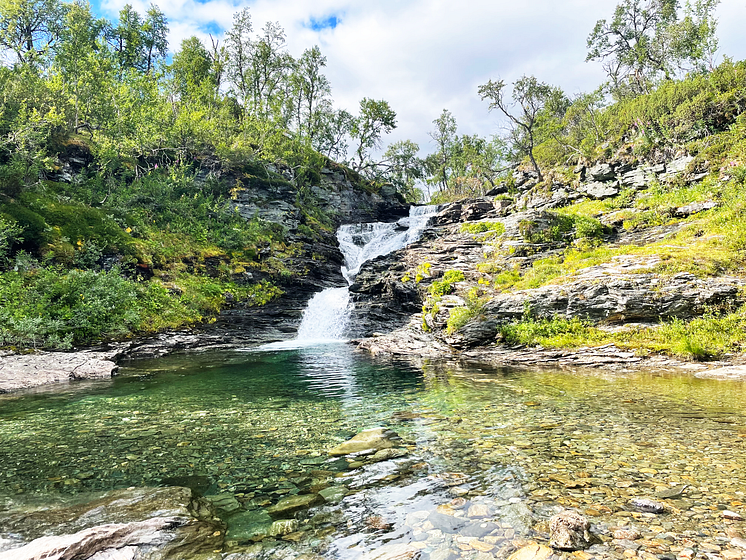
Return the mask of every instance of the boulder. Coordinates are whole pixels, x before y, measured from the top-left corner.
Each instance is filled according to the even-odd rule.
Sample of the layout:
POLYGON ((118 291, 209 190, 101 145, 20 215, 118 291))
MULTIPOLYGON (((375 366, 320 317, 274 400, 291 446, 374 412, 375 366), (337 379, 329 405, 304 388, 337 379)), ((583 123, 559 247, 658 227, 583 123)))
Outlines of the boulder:
POLYGON ((462 204, 457 203, 446 204, 440 211, 433 220, 433 223, 438 226, 447 225, 460 222, 462 211, 462 204))
POLYGON ((494 206, 492 202, 485 200, 478 200, 473 202, 463 205, 461 215, 461 221, 472 221, 481 219, 490 212, 494 210, 494 206))
POLYGON ((644 167, 639 167, 621 175, 621 185, 628 188, 643 189, 648 187, 651 182, 656 178, 656 174, 652 172, 650 168, 644 167))
POLYGON ((509 189, 505 183, 502 182, 497 185, 485 193, 486 196, 495 196, 508 193, 509 189))
POLYGON ((693 156, 686 155, 675 159, 669 162, 665 165, 665 169, 666 175, 672 175, 681 173, 685 171, 690 163, 694 160, 693 156))
POLYGON ((221 548, 225 534, 225 525, 215 516, 211 503, 196 496, 189 488, 167 487, 132 489, 114 491, 78 505, 48 505, 42 508, 17 507, 0 513, 0 523, 3 533, 13 534, 14 540, 9 541, 14 548, 0 552, 0 560, 69 560, 81 558, 113 559, 144 558, 151 560, 177 560, 183 558, 194 558, 221 548))
POLYGON ((684 206, 678 207, 674 212, 675 217, 687 217, 698 213, 704 211, 712 209, 718 207, 717 203, 713 201, 707 201, 705 202, 697 202, 688 204, 684 206))
POLYGON ((550 546, 555 549, 572 551, 575 550, 580 550, 590 545, 591 536, 589 531, 590 527, 589 521, 579 513, 573 510, 565 510, 554 516, 550 520, 550 546))
MULTIPOLYGON (((673 318, 688 319, 702 313, 708 308, 737 305, 742 301, 739 292, 744 283, 738 279, 727 277, 701 279, 685 273, 669 278, 661 278, 651 274, 622 274, 613 277, 602 271, 597 275, 587 271, 586 277, 566 284, 550 286, 498 295, 484 306, 482 314, 485 321, 504 321, 521 318, 528 306, 534 316, 541 318, 561 317, 570 318, 576 317, 599 322, 615 323, 636 322, 656 322, 662 318, 673 318)), ((486 332, 487 327, 478 330, 474 327, 476 332, 486 332)))
POLYGON ((591 198, 599 200, 612 197, 618 195, 620 190, 617 182, 612 183, 594 182, 579 186, 578 190, 585 193, 591 198))
POLYGON ((0 393, 8 392, 57 382, 87 379, 96 379, 109 378, 117 372, 118 367, 115 362, 118 351, 80 351, 78 352, 35 352, 28 354, 12 354, 0 355, 0 393))
POLYGON ((601 182, 614 180, 616 178, 616 174, 614 170, 610 164, 606 163, 601 163, 603 164, 598 164, 592 167, 588 170, 588 174, 596 181, 600 181, 601 182))

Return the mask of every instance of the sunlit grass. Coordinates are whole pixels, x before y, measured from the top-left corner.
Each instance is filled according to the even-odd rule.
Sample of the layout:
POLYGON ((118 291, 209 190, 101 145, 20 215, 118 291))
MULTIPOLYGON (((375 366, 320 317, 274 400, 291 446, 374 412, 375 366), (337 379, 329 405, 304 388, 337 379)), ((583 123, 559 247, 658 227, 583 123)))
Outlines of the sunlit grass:
POLYGON ((504 325, 501 329, 502 339, 511 344, 538 345, 547 348, 576 348, 588 346, 599 346, 612 343, 623 349, 632 350, 640 354, 661 353, 685 359, 704 360, 719 358, 727 353, 742 351, 746 345, 746 306, 734 311, 720 315, 712 312, 687 322, 680 319, 672 319, 651 327, 636 327, 615 332, 605 331, 577 318, 536 319, 528 317, 504 325))

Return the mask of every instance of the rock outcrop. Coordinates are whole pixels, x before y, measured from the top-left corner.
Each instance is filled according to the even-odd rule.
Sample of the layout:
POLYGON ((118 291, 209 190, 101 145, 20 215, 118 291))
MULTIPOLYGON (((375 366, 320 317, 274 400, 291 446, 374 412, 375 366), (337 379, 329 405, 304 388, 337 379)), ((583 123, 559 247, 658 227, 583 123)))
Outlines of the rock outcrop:
POLYGON ((490 342, 496 334, 498 325, 523 316, 528 312, 534 318, 578 318, 598 323, 612 324, 637 323, 654 323, 662 319, 690 319, 709 310, 732 307, 743 303, 740 291, 746 283, 742 280, 731 277, 699 279, 688 273, 681 273, 669 278, 661 278, 651 274, 603 276, 596 270, 604 267, 594 267, 586 276, 568 283, 545 286, 540 288, 498 295, 485 305, 478 319, 466 324, 458 337, 451 337, 450 342, 458 346, 473 346, 490 342))
POLYGON ((70 353, 60 352, 38 352, 27 354, 14 354, 9 352, 4 355, 0 355, 0 393, 14 391, 62 381, 109 378, 117 371, 118 367, 116 363, 117 349, 108 351, 83 351, 70 353))
POLYGON ((745 279, 734 276, 697 276, 688 272, 667 273, 666 256, 652 250, 623 253, 619 249, 652 245, 676 234, 690 223, 684 220, 717 207, 717 200, 705 200, 664 210, 669 223, 631 229, 624 227, 626 216, 634 215, 634 191, 647 188, 652 182, 686 184, 703 179, 691 156, 683 155, 667 162, 643 163, 624 159, 575 168, 578 179, 572 183, 539 184, 531 171, 514 171, 512 184, 498 185, 488 197, 444 205, 421 240, 400 251, 364 265, 354 286, 356 337, 370 337, 359 342, 362 349, 378 353, 482 359, 506 365, 538 363, 577 366, 636 363, 642 359, 613 347, 564 351, 510 348, 501 343, 501 327, 507 323, 529 317, 535 320, 576 318, 604 329, 618 329, 630 324, 655 326, 662 320, 689 320, 708 312, 728 311, 744 304, 745 279), (536 288, 501 292, 492 286, 496 277, 529 270, 536 261, 561 263, 578 234, 566 216, 551 210, 584 199, 596 199, 619 195, 626 188, 633 194, 619 198, 621 212, 610 210, 596 222, 592 243, 605 243, 613 251, 607 261, 560 276, 536 288), (448 271, 457 271, 456 280, 443 286, 448 271), (459 314, 465 318, 453 329, 450 320, 459 314))
POLYGON ((214 550, 222 548, 225 532, 225 525, 216 517, 209 501, 195 496, 190 489, 177 487, 131 489, 114 491, 87 502, 71 505, 62 504, 39 507, 17 505, 0 510, 0 560, 69 560, 93 558, 104 560, 133 560, 141 558, 152 560, 171 560, 208 558, 214 550))

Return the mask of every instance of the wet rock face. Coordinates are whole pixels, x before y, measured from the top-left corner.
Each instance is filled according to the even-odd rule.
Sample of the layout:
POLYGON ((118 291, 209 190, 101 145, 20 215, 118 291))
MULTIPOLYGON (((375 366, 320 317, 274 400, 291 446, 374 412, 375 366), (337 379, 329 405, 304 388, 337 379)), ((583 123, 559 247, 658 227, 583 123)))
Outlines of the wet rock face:
POLYGON ((591 538, 589 521, 579 513, 573 510, 566 510, 550 518, 550 546, 555 549, 564 550, 580 550, 590 545, 591 538))
POLYGON ((349 324, 349 335, 353 337, 369 336, 376 332, 387 332, 406 324, 411 314, 420 310, 422 305, 421 295, 413 285, 400 281, 406 272, 405 268, 397 262, 403 251, 398 251, 391 254, 376 258, 364 264, 350 288, 351 298, 354 303, 354 307, 349 324))
POLYGON ((409 207, 392 186, 383 186, 379 193, 370 193, 354 188, 352 183, 341 169, 334 170, 326 168, 322 170, 320 186, 311 188, 313 193, 317 199, 320 207, 327 212, 338 217, 338 224, 348 223, 384 221, 392 221, 408 215, 409 207))
POLYGON ((195 558, 222 546, 225 530, 223 523, 214 516, 214 511, 209 501, 196 497, 188 488, 169 487, 130 489, 111 492, 90 502, 74 505, 45 506, 37 509, 21 506, 0 512, 0 560, 31 560, 44 559, 66 560, 90 558, 147 558, 151 560, 176 560, 184 558, 195 558))
MULTIPOLYGON (((379 193, 372 193, 355 186, 342 168, 323 168, 318 183, 310 187, 309 194, 313 199, 314 204, 331 217, 337 226, 344 223, 390 221, 408 215, 409 208, 395 189, 383 187, 379 193)), ((258 218, 274 223, 279 223, 291 231, 295 231, 302 222, 302 213, 296 203, 297 189, 292 183, 294 179, 291 169, 281 170, 271 168, 273 172, 281 171, 288 181, 267 187, 255 186, 250 189, 240 189, 235 192, 234 206, 237 212, 247 220, 258 218)))

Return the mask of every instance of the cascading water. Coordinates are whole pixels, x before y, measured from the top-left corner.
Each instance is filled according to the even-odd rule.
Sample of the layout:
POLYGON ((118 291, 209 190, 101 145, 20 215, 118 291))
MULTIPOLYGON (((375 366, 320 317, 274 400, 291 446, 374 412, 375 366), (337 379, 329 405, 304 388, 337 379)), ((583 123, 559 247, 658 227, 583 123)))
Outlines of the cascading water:
MULTIPOLYGON (((337 230, 337 237, 346 262, 341 271, 350 286, 363 263, 378 256, 384 255, 402 248, 419 239, 429 220, 438 210, 438 206, 412 206, 410 210, 410 215, 394 223, 370 223, 343 225, 337 230)), ((303 316, 296 340, 304 344, 343 341, 352 308, 348 286, 340 288, 328 288, 317 294, 310 300, 303 316)))

